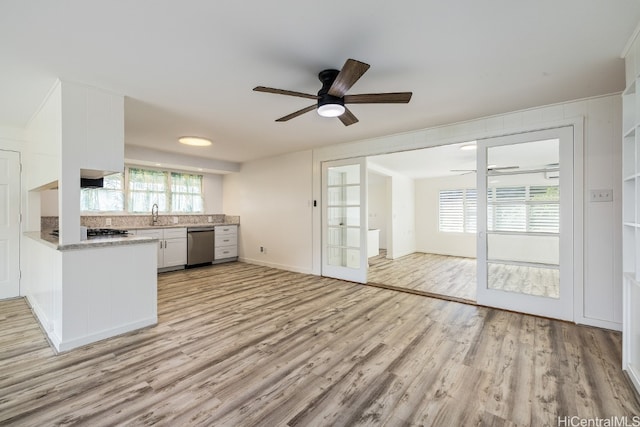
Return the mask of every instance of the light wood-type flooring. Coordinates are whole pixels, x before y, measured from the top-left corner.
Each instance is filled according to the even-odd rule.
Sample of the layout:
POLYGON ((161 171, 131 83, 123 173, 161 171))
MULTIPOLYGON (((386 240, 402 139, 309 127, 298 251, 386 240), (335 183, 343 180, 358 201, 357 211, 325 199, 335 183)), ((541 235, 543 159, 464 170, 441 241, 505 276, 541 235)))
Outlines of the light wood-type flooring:
MULTIPOLYGON (((442 296, 456 301, 475 302, 477 283, 477 259, 418 252, 392 260, 386 258, 386 250, 380 250, 380 255, 369 258, 368 282, 373 285, 380 285, 395 289, 404 289, 428 296, 442 296)), ((559 270, 490 263, 488 267, 488 288, 555 298, 559 297, 559 270)))
POLYGON ((477 282, 476 259, 424 253, 415 253, 391 260, 386 258, 386 250, 380 250, 380 254, 374 257, 369 258, 369 265, 367 281, 372 284, 387 286, 393 288, 412 290, 425 295, 444 296, 456 300, 475 302, 477 282))
POLYGON ((602 417, 639 415, 640 406, 621 369, 621 337, 619 333, 540 318, 241 263, 232 263, 159 275, 159 325, 54 356, 24 300, 0 301, 0 424, 27 426, 72 425, 101 426, 119 425, 214 426, 469 426, 557 426, 557 416, 602 417))

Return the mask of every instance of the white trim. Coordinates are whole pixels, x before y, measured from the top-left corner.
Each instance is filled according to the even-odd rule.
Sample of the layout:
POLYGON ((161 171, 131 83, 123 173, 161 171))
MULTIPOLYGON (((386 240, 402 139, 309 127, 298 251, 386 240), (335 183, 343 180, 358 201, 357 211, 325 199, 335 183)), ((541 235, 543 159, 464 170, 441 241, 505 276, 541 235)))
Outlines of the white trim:
POLYGON ((293 266, 275 263, 268 262, 255 259, 247 258, 243 257, 239 257, 237 261, 242 262, 249 264, 267 267, 288 271, 305 274, 314 274, 311 269, 303 269, 296 266, 293 266))
POLYGON ((158 322, 157 316, 156 316, 130 323, 116 327, 116 328, 105 330, 78 338, 66 341, 61 341, 56 344, 52 339, 52 341, 58 352, 65 352, 85 345, 94 343, 98 341, 140 329, 146 327, 156 325, 158 322))
POLYGON ((632 34, 627 41, 620 55, 620 59, 625 59, 629 52, 638 35, 640 32, 640 23, 638 23, 632 34))

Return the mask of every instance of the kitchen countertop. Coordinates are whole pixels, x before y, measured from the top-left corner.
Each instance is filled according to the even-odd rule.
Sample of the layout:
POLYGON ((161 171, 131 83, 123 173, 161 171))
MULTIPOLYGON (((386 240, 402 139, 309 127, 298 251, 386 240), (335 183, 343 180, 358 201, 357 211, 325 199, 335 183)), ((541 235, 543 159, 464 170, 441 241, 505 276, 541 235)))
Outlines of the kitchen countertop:
POLYGON ((215 223, 205 223, 183 224, 171 224, 167 225, 165 224, 161 225, 133 226, 129 227, 123 226, 111 227, 113 226, 106 226, 102 228, 109 228, 121 230, 138 230, 145 229, 143 230, 154 229, 181 228, 200 228, 222 226, 229 226, 233 225, 238 226, 240 225, 237 223, 222 223, 219 222, 215 223))
POLYGON ((42 243, 54 249, 62 251, 94 248, 101 247, 124 245, 143 244, 151 242, 157 242, 158 239, 146 236, 136 236, 114 237, 107 236, 103 237, 94 237, 72 244, 60 245, 58 237, 50 234, 52 230, 46 230, 42 231, 24 232, 25 236, 42 243))

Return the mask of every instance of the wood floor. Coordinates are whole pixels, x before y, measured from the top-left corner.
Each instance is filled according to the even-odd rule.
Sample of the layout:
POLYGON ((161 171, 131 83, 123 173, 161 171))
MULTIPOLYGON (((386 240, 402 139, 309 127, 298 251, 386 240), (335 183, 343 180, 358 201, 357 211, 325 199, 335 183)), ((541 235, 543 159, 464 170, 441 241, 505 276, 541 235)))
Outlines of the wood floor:
POLYGON ((23 299, 0 302, 0 424, 28 426, 68 425, 269 426, 402 426, 409 425, 440 426, 557 426, 557 416, 608 417, 640 414, 640 407, 621 370, 621 337, 619 333, 540 318, 239 263, 234 263, 159 275, 159 325, 54 356, 23 299))
MULTIPOLYGON (((392 260, 386 258, 386 250, 380 250, 380 255, 369 258, 368 283, 410 290, 424 295, 443 296, 456 301, 475 302, 477 283, 477 259, 418 252, 392 260)), ((490 263, 488 267, 488 288, 554 298, 559 298, 559 270, 490 263)))
POLYGON ((380 255, 369 258, 368 281, 373 284, 385 285, 422 292, 427 295, 440 295, 470 302, 475 302, 476 298, 477 276, 475 259, 417 252, 403 257, 392 260, 386 258, 386 250, 380 250, 380 255))

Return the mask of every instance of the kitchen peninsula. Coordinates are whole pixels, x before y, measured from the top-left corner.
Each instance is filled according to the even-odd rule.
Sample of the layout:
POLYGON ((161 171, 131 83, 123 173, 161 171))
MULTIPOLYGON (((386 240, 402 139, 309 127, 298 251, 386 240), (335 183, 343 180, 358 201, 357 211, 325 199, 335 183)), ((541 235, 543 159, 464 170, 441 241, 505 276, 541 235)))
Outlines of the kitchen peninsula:
POLYGON ((25 249, 30 255, 25 262, 37 262, 37 266, 26 265, 26 269, 33 273, 28 275, 30 296, 28 300, 53 346, 60 353, 96 341, 148 326, 155 325, 157 321, 156 239, 138 236, 94 239, 61 245, 47 232, 26 232, 25 249))
POLYGON ((27 127, 28 142, 23 153, 25 176, 23 238, 20 247, 20 292, 27 300, 55 350, 60 352, 157 323, 157 308, 156 239, 139 237, 108 241, 83 240, 80 210, 80 178, 96 178, 124 170, 124 97, 101 89, 57 80, 27 127), (41 194, 48 189, 57 189, 58 239, 54 241, 48 234, 43 237, 41 222, 41 194))

